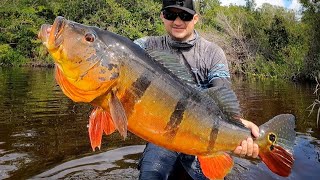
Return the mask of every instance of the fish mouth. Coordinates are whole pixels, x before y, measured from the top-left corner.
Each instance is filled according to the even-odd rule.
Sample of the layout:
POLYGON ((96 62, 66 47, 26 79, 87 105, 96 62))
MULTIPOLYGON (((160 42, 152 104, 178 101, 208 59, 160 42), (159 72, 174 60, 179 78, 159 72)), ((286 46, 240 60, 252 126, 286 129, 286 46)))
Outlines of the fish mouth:
POLYGON ((55 49, 59 47, 62 43, 63 42, 62 33, 67 21, 64 17, 58 16, 55 20, 53 24, 53 25, 46 24, 42 25, 40 30, 38 34, 38 37, 48 49, 49 50, 55 49))

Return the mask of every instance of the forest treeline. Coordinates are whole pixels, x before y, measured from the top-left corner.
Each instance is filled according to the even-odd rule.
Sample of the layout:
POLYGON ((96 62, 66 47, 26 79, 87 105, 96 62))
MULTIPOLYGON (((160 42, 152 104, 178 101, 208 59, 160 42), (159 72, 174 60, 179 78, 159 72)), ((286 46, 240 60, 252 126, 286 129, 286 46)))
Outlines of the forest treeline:
MULTIPOLYGON (((261 7, 257 8, 254 0, 246 0, 246 6, 221 6, 219 0, 196 0, 196 5, 201 18, 196 27, 204 37, 220 45, 225 51, 229 61, 231 72, 235 73, 265 77, 273 77, 293 79, 313 80, 320 72, 320 2, 316 0, 301 0, 303 8, 299 13, 276 6, 265 4, 261 7)), ((161 0, 58 0, 54 1, 44 0, 1 0, 0 5, 0 62, 1 66, 10 65, 44 65, 53 63, 42 44, 37 38, 37 34, 42 24, 47 23, 52 24, 56 16, 62 16, 77 22, 100 27, 127 37, 133 40, 137 38, 149 35, 161 35, 165 32, 159 17, 161 6, 161 0)))

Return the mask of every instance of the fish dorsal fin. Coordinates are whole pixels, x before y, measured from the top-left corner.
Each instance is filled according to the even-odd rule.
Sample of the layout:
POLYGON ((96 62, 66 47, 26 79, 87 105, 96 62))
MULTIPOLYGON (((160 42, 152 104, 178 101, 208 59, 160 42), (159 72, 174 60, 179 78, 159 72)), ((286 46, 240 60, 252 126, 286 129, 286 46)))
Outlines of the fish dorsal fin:
POLYGON ((113 91, 110 92, 111 96, 109 100, 109 104, 110 112, 112 119, 116 128, 123 137, 125 139, 127 135, 127 131, 128 121, 125 112, 125 110, 122 104, 113 91))
POLYGON ((233 90, 227 87, 223 86, 217 86, 219 87, 214 87, 207 89, 201 90, 204 92, 202 93, 207 93, 217 104, 218 106, 227 118, 232 121, 240 124, 243 125, 239 120, 240 116, 240 109, 238 100, 236 95, 233 91, 233 90))
POLYGON ((146 49, 146 51, 151 57, 162 65, 167 69, 181 80, 189 84, 190 85, 195 85, 192 75, 186 66, 180 63, 178 58, 171 53, 167 51, 160 50, 156 50, 146 49))
POLYGON ((210 179, 223 179, 231 170, 234 164, 233 159, 226 153, 220 153, 213 156, 207 157, 198 157, 202 171, 203 171, 204 175, 210 179))

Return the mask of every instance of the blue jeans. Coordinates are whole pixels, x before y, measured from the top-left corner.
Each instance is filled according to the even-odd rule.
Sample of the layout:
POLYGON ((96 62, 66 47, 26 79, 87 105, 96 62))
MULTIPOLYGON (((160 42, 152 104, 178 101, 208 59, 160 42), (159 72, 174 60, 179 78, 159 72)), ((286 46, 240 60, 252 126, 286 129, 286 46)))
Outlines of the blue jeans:
POLYGON ((193 156, 168 150, 164 148, 158 146, 151 143, 148 143, 143 153, 139 163, 140 174, 139 177, 140 180, 167 180, 170 174, 176 167, 179 161, 187 172, 193 179, 198 180, 208 180, 203 174, 201 170, 200 165, 197 159, 193 156))

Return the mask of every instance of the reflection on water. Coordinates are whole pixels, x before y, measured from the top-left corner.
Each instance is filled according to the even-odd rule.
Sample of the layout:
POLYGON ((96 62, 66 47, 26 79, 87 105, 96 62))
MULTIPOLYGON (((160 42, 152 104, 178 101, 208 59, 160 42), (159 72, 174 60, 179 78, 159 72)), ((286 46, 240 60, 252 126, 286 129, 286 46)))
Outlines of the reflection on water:
MULTIPOLYGON (((92 152, 87 133, 87 122, 91 107, 85 104, 76 104, 64 96, 54 81, 53 69, 9 68, 0 68, 0 179, 42 179, 54 179, 58 178, 67 179, 136 179, 138 175, 136 165, 143 148, 144 141, 130 133, 125 142, 117 132, 103 139, 102 151, 92 152)), ((292 174, 287 178, 282 178, 271 173, 264 164, 257 161, 241 160, 235 157, 236 165, 232 172, 226 179, 301 179, 305 178, 312 179, 320 179, 320 174, 316 172, 320 167, 319 157, 320 149, 320 132, 316 125, 316 116, 315 112, 309 118, 307 108, 315 98, 313 94, 314 86, 304 84, 304 85, 278 81, 257 81, 235 78, 233 84, 240 101, 244 117, 260 125, 279 113, 291 113, 297 116, 297 137, 294 148, 295 162, 292 174)))
MULTIPOLYGON (((0 149, 0 179, 8 178, 13 179, 23 179, 31 177, 65 161, 97 153, 92 151, 87 133, 87 128, 88 118, 91 107, 85 104, 76 104, 64 96, 60 89, 56 84, 54 80, 53 69, 40 69, 18 68, 11 69, 4 68, 0 68, 0 149)), ((145 144, 142 140, 130 134, 125 142, 119 135, 115 133, 110 136, 104 137, 103 142, 104 151, 128 145, 145 144)))
POLYGON ((78 179, 82 177, 86 177, 88 179, 137 179, 138 173, 136 169, 136 165, 139 159, 139 155, 143 150, 145 146, 143 145, 136 145, 134 146, 130 146, 124 147, 94 155, 89 156, 74 160, 72 160, 57 166, 32 178, 33 179, 53 179, 64 178, 68 177, 68 179, 78 179))

